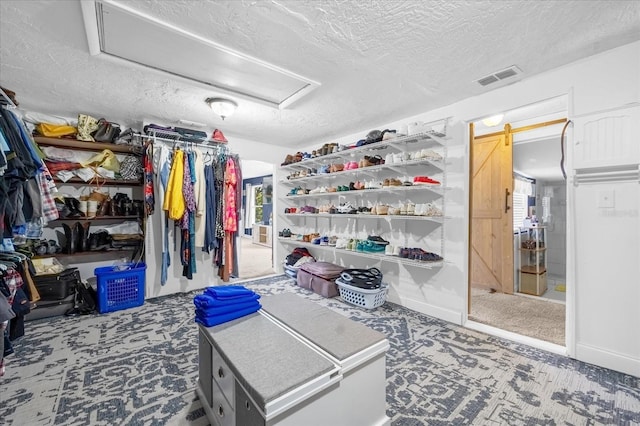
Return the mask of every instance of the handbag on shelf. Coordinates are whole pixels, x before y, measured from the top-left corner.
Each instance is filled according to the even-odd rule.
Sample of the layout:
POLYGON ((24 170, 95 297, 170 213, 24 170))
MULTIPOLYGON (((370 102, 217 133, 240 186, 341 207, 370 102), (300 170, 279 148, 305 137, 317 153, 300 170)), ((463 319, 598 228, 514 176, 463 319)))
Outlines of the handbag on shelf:
POLYGON ((95 141, 100 142, 107 142, 112 143, 117 139, 120 134, 121 130, 119 124, 110 122, 103 118, 100 118, 97 123, 97 128, 92 134, 95 141))
POLYGON ((78 117, 77 130, 76 139, 82 141, 86 141, 93 142, 95 141, 92 135, 98 128, 98 120, 91 116, 84 114, 79 114, 78 117))

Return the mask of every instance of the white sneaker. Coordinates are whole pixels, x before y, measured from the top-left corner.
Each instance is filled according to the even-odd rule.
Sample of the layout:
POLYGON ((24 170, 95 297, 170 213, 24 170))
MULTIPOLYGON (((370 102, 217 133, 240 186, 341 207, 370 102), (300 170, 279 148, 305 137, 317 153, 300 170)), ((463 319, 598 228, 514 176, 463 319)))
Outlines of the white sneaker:
POLYGON ((429 203, 425 205, 425 215, 431 217, 439 217, 443 216, 443 214, 442 210, 438 208, 438 207, 431 203, 429 203))
POLYGON ((393 164, 394 162, 394 155, 392 153, 388 153, 385 157, 385 164, 393 164))
POLYGON ((428 159, 428 160, 437 161, 442 160, 442 156, 436 152, 432 150, 428 149, 424 149, 422 150, 421 151, 421 158, 428 159))

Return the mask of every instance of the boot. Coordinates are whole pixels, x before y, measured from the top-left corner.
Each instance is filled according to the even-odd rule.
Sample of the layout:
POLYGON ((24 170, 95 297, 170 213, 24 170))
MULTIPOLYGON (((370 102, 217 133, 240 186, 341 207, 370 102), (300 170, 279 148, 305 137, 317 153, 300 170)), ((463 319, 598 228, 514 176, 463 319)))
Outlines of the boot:
POLYGON ((133 203, 133 215, 140 217, 138 218, 143 218, 144 214, 144 205, 143 201, 139 200, 134 200, 133 203))
POLYGON ((64 201, 58 198, 55 198, 54 201, 55 201, 55 205, 57 209, 59 214, 59 218, 63 219, 68 217, 71 211, 69 209, 64 201))
POLYGON ((69 227, 66 223, 63 223, 62 226, 64 230, 65 236, 65 243, 63 247, 63 252, 66 254, 74 254, 76 251, 77 232, 75 225, 73 228, 69 227))
POLYGON ((84 217, 83 213, 79 210, 80 203, 78 199, 71 197, 64 197, 64 202, 69 211, 69 213, 67 217, 71 218, 75 218, 84 217))
POLYGON ((75 246, 76 252, 83 252, 84 250, 84 229, 81 223, 79 222, 75 222, 73 226, 73 230, 75 239, 75 246))
POLYGON ((109 216, 111 212, 111 200, 112 199, 108 198, 102 202, 98 211, 97 216, 109 216))
POLYGON ((90 247, 89 246, 89 234, 90 236, 89 230, 91 223, 87 221, 86 222, 82 224, 83 230, 83 235, 82 244, 83 250, 81 251, 89 251, 90 247))

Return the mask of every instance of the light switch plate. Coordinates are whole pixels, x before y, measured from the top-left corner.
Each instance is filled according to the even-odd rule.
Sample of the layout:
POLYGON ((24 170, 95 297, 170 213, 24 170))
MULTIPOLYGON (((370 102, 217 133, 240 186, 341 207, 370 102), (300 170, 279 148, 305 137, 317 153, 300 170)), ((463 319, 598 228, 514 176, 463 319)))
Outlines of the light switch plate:
POLYGON ((615 208, 615 190, 600 190, 598 196, 598 208, 615 208))

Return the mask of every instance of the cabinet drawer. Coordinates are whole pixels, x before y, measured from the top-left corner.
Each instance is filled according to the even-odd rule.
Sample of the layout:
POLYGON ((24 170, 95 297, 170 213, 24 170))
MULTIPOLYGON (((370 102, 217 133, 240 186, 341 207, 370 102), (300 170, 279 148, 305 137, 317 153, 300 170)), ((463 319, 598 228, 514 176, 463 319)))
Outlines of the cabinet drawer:
POLYGON ((200 330, 199 335, 199 379, 200 387, 205 397, 207 406, 212 407, 211 390, 212 386, 211 369, 211 362, 212 346, 200 330))
POLYGON ((238 426, 265 426, 266 422, 263 416, 241 386, 236 381, 236 412, 235 414, 238 426))
POLYGON ((234 409, 234 377, 231 371, 220 355, 218 353, 215 348, 212 348, 211 361, 212 359, 211 369, 211 373, 214 381, 220 389, 230 406, 234 409))
POLYGON ((212 411, 216 421, 214 423, 220 426, 235 426, 235 414, 233 409, 230 405, 222 391, 215 383, 212 383, 212 411))

